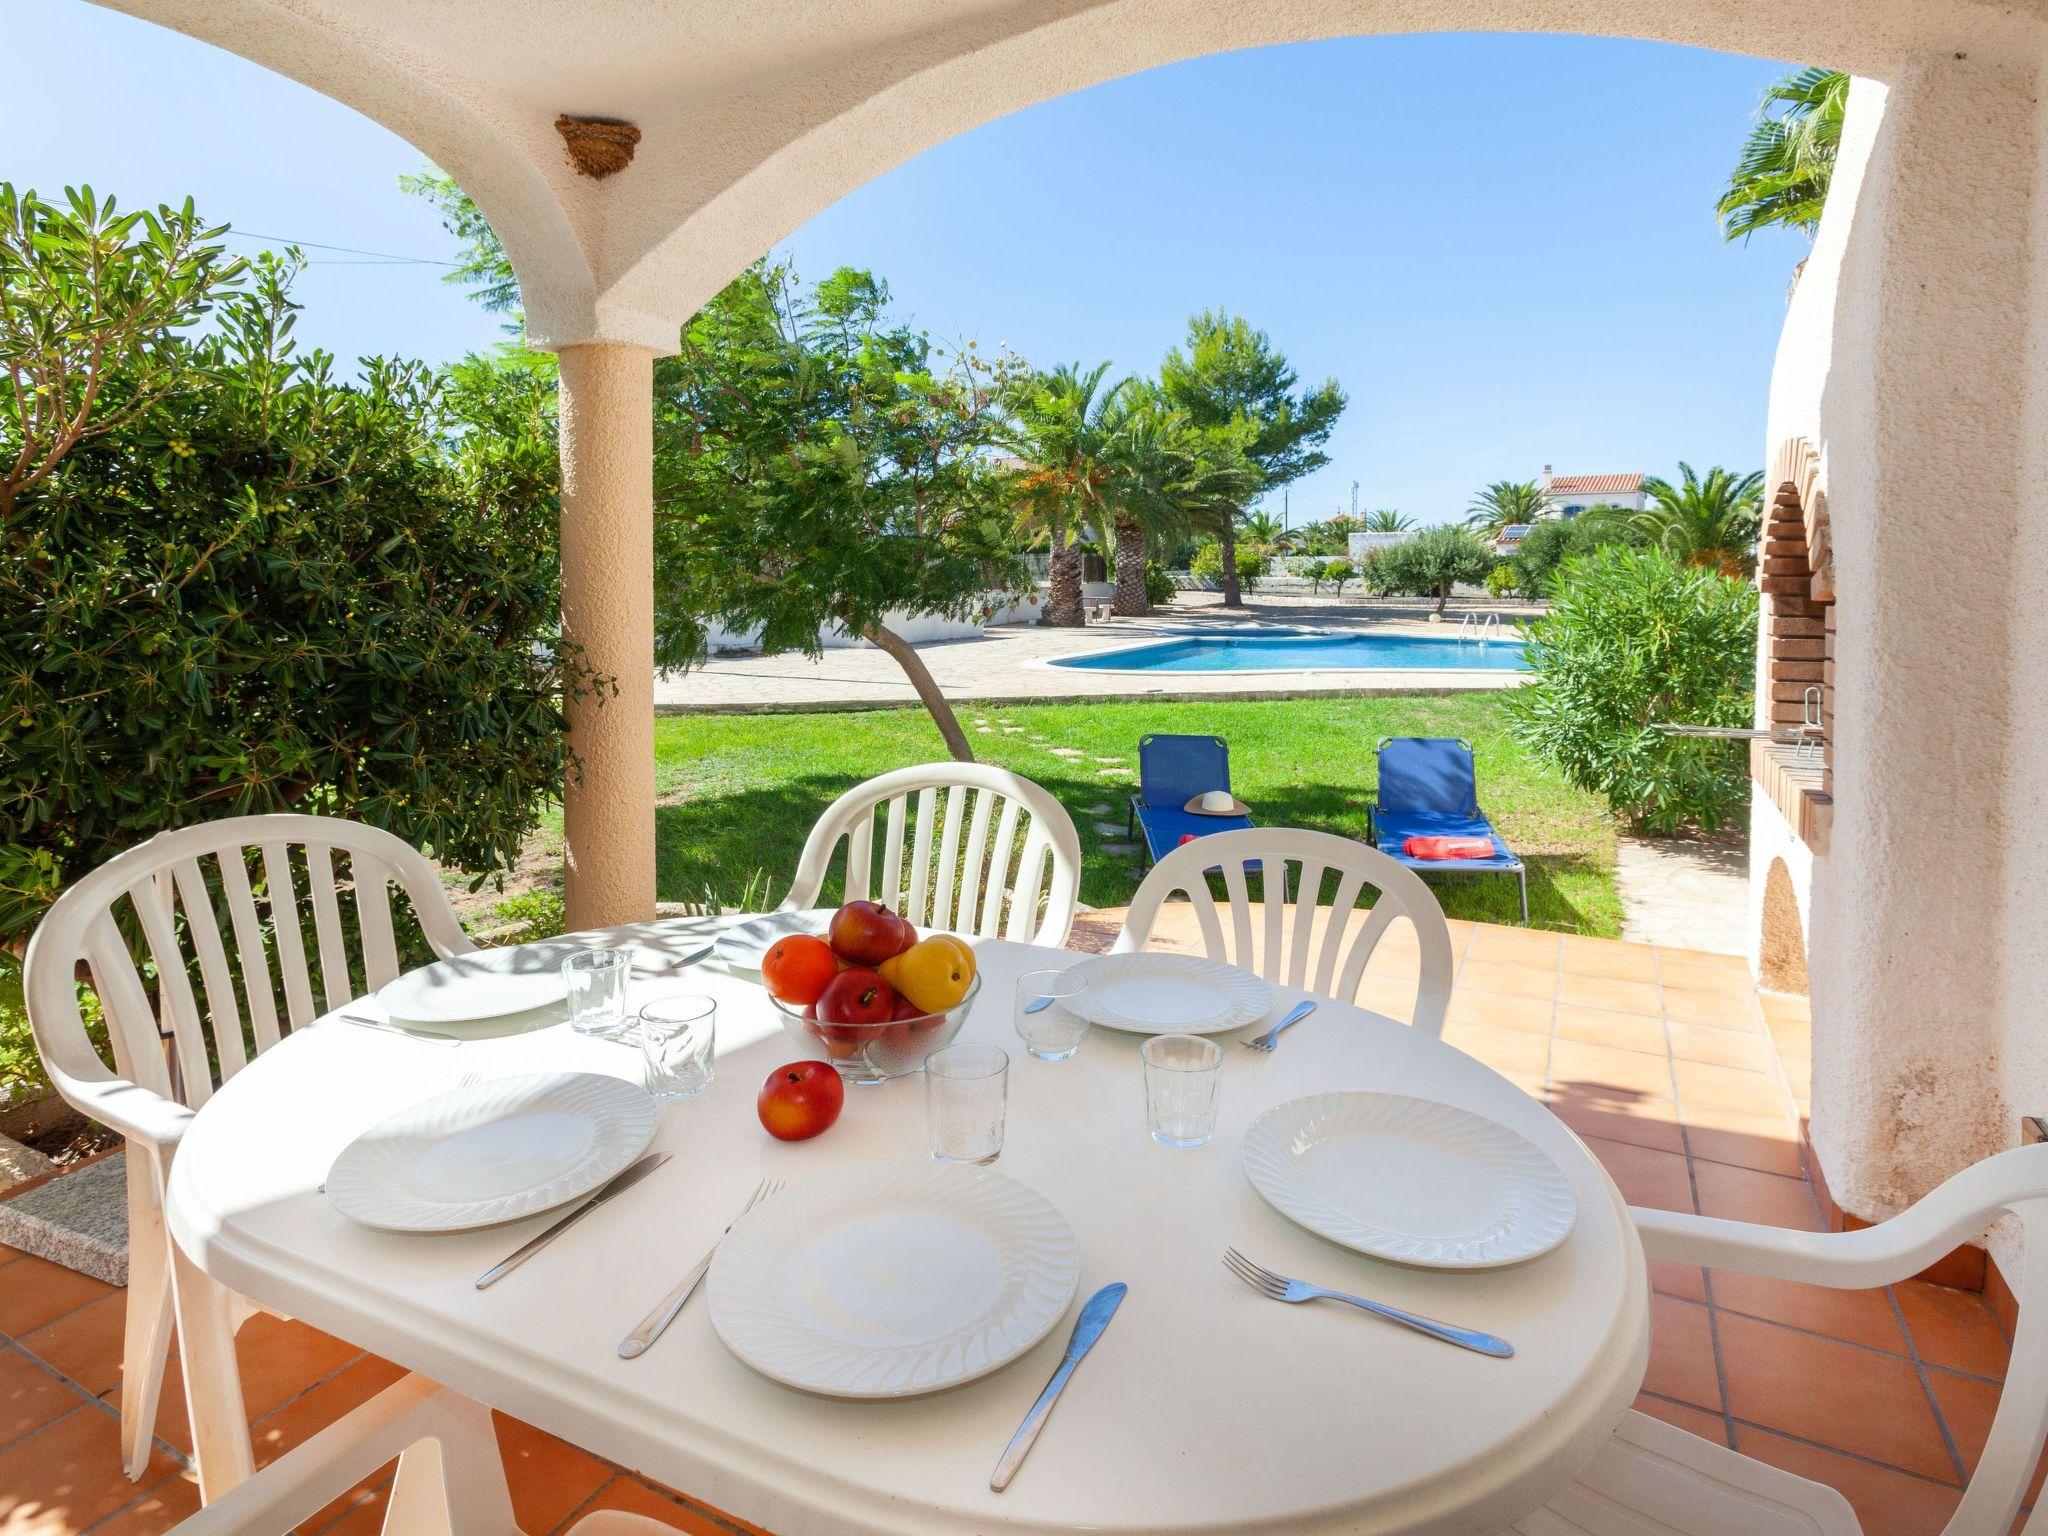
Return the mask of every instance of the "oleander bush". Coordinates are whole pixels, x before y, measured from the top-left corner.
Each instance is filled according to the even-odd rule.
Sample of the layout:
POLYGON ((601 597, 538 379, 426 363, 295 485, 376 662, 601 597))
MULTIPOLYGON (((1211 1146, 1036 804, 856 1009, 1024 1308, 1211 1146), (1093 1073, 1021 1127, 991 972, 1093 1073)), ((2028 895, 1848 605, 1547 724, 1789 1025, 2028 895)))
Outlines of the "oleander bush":
POLYGON ((1550 612, 1530 627, 1528 652, 1535 675, 1508 700, 1516 736, 1581 788, 1604 794, 1613 812, 1637 831, 1669 836, 1691 826, 1712 833, 1739 815, 1747 802, 1747 756, 1742 742, 1665 735, 1652 729, 1653 722, 1741 727, 1752 722, 1758 596, 1754 585, 1703 566, 1683 564, 1660 551, 1612 544, 1567 559, 1554 573, 1550 612))

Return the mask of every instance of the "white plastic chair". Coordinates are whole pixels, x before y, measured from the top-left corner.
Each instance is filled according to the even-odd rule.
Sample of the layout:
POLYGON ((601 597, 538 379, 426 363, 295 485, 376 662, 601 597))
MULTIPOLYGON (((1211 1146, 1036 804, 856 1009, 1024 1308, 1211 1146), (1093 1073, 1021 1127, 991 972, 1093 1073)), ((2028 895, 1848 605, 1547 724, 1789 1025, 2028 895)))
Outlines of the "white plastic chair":
MULTIPOLYGON (((490 1411, 419 1376, 407 1376, 173 1528, 170 1536, 273 1536, 293 1530, 397 1456, 399 1464, 382 1527, 393 1536, 518 1536, 490 1411)), ((566 1536, 681 1536, 675 1528, 641 1516, 607 1510, 587 1515, 566 1536)))
MULTIPOLYGON (((2007 1536, 2048 1437, 2048 1145, 2006 1151, 1952 1177, 1906 1212, 1875 1227, 1844 1233, 1789 1231, 1660 1210, 1632 1210, 1647 1257, 1838 1288, 1874 1288, 1903 1281, 2008 1213, 2017 1218, 2027 1240, 2018 1325, 2001 1398, 1977 1468, 1942 1536, 2007 1536)), ((1838 1492, 1634 1412, 1571 1487, 1511 1528, 1522 1536, 1639 1536, 1652 1531, 1683 1536, 1862 1536, 1857 1516, 1838 1492)), ((2023 1536, 2048 1536, 2043 1504, 2026 1521, 2023 1536)))
POLYGON ((1064 945, 1075 913, 1081 860, 1078 835, 1064 807, 1043 787, 999 767, 942 761, 900 769, 866 781, 843 793, 821 816, 807 839, 784 911, 815 907, 839 846, 845 844, 845 900, 877 900, 919 926, 1053 947, 1064 945), (876 821, 882 822, 882 854, 876 864, 876 821), (911 824, 908 807, 915 796, 915 820, 911 824))
MULTIPOLYGON (((172 1329, 174 1290, 179 1332, 187 1336, 187 1397, 234 1377, 231 1341, 223 1359, 189 1359, 194 1352, 221 1354, 213 1329, 188 1311, 210 1287, 194 1270, 174 1288, 181 1261, 165 1230, 162 1201, 172 1156, 191 1116, 223 1082, 284 1033, 395 979, 400 970, 388 887, 400 886, 437 956, 473 950, 430 862, 406 842, 380 829, 332 818, 283 814, 227 818, 161 834, 112 859, 64 892, 40 922, 25 954, 24 983, 29 1019, 46 1072, 67 1103, 127 1138, 129 1274, 121 1411, 124 1466, 132 1479, 145 1469, 172 1329), (76 983, 83 966, 97 995, 115 1063, 110 1071, 85 1030, 76 983), (158 971, 159 1006, 153 1009, 123 924, 158 971), (335 853, 347 855, 356 942, 352 960, 335 853), (300 920, 310 906, 315 953, 309 958, 300 920), (202 983, 196 995, 186 966, 195 959, 202 983)), ((226 1456, 247 1464, 246 1443, 226 1456)))
POLYGON ((1181 845, 1156 863, 1139 886, 1111 953, 1141 951, 1150 940, 1162 904, 1172 895, 1185 894, 1192 903, 1208 956, 1256 971, 1267 980, 1341 1000, 1356 999, 1371 955, 1396 919, 1408 918, 1420 944, 1420 968, 1412 1027, 1440 1036, 1452 986, 1453 961, 1448 927, 1437 900, 1416 873, 1366 843, 1323 832, 1289 828, 1254 828, 1212 834, 1181 845), (1367 885, 1378 892, 1368 918, 1346 942, 1350 915, 1367 885), (1255 937, 1247 883, 1250 872, 1262 877, 1263 915, 1255 937), (1220 868, 1229 906, 1229 929, 1225 928, 1206 876, 1220 868), (1338 879, 1331 904, 1320 905, 1322 888, 1333 871, 1338 879))

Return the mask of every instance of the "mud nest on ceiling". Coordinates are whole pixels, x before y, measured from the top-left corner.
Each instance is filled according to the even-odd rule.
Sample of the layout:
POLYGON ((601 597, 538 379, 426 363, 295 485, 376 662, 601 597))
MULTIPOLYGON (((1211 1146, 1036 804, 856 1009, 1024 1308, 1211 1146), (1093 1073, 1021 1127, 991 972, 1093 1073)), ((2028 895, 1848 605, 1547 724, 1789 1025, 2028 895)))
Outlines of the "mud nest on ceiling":
POLYGON ((642 132, 636 126, 622 121, 561 115, 557 117, 555 126, 564 139, 571 162, 581 174, 601 180, 623 169, 631 162, 642 132))

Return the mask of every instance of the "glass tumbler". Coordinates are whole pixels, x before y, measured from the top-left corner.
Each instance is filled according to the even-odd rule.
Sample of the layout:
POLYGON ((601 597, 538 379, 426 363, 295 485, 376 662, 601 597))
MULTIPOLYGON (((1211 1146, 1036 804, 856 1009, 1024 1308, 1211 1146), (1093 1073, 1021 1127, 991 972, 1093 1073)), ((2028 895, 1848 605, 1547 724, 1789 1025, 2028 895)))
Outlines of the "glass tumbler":
POLYGON ((1074 1056, 1088 1030, 1088 1021, 1075 1010, 1075 1005, 1087 987, 1086 979, 1073 969, 1063 970, 1041 970, 1024 973, 1015 983, 1014 1004, 1014 1028, 1031 1056, 1041 1060, 1060 1061, 1074 1056))
POLYGON ((956 1044, 931 1053, 924 1060, 928 1135, 934 1159, 979 1164, 993 1163, 1003 1150, 1006 1114, 1008 1054, 998 1047, 979 1044, 956 1044))
POLYGON ((632 961, 629 951, 613 949, 580 951, 561 961, 571 1028, 584 1034, 617 1035, 625 1025, 627 991, 632 972, 632 961))
POLYGON ((650 1095, 666 1103, 695 1098, 713 1083, 717 1003, 712 997, 693 995, 674 995, 652 1001, 640 1010, 638 1034, 645 1064, 644 1083, 650 1095))
POLYGON ((1154 1140, 1166 1146, 1188 1148, 1205 1145, 1214 1135, 1224 1052, 1213 1040, 1184 1034, 1167 1034, 1149 1037, 1141 1047, 1148 1128, 1154 1140))

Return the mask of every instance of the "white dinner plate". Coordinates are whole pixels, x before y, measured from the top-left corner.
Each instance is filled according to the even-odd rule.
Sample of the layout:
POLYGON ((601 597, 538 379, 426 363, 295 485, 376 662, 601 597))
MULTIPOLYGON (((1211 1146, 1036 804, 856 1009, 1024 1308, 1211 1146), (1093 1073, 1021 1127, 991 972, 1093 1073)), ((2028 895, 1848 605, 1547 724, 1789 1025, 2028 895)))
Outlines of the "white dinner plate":
POLYGON ((707 1282, 711 1326, 739 1359, 772 1380, 815 1393, 861 1399, 897 1398, 941 1390, 989 1374, 1025 1353, 1060 1322, 1079 1286, 1079 1255, 1073 1231, 1061 1213, 1034 1190, 994 1170, 920 1160, 850 1168, 800 1184, 746 1215, 719 1245, 707 1282))
POLYGON ((1261 1021, 1274 1004, 1274 989, 1258 976, 1223 962, 1195 956, 1154 953, 1099 956, 1078 963, 1071 970, 1086 979, 1086 991, 1062 1005, 1098 1025, 1125 1032, 1213 1034, 1261 1021))
POLYGON ((410 1232, 456 1231, 511 1221, 566 1203, 598 1187, 637 1158, 651 1140, 660 1118, 658 1107, 641 1086, 605 1074, 559 1072, 516 1076, 466 1085, 396 1112, 351 1142, 334 1161, 325 1183, 328 1196, 344 1214, 371 1227, 410 1232))
POLYGON ((561 972, 561 961, 587 946, 560 940, 475 951, 434 962, 400 976, 375 993, 375 1001, 396 1019, 427 1024, 449 1024, 506 1017, 559 1003, 568 991, 561 972))
POLYGON ((763 957, 777 940, 793 934, 807 934, 823 938, 836 908, 821 908, 772 912, 735 925, 719 935, 714 944, 714 958, 734 969, 758 971, 763 957))
POLYGON ((1551 1251, 1566 1239, 1575 1221, 1575 1197, 1563 1171, 1530 1141, 1490 1119, 1448 1104, 1395 1094, 1350 1091, 1298 1099, 1270 1109, 1248 1128, 1243 1143, 1244 1169, 1257 1191, 1282 1214, 1319 1235, 1371 1256, 1429 1268, 1476 1269, 1518 1263, 1551 1251))

